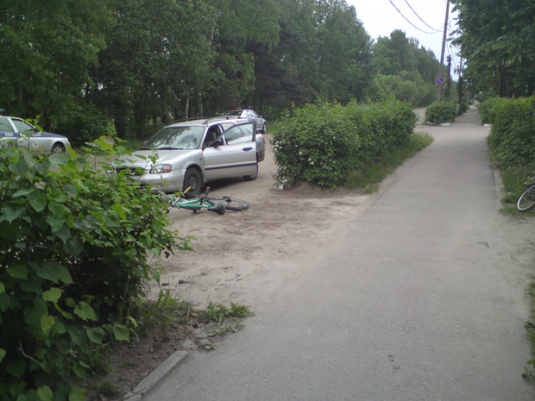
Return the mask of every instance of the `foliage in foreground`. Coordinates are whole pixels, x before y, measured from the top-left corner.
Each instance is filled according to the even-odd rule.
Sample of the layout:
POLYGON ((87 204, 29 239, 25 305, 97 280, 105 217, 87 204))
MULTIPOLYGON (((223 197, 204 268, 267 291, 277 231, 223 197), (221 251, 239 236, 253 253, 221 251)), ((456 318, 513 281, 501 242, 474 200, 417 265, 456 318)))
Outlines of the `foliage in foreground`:
POLYGON ((104 174, 70 149, 67 153, 36 157, 18 148, 1 148, 0 158, 0 323, 4 329, 0 331, 0 400, 65 400, 76 401, 85 399, 82 378, 101 366, 104 351, 110 342, 127 340, 136 322, 130 317, 129 308, 142 300, 146 282, 158 276, 149 263, 151 256, 169 256, 174 250, 190 248, 188 243, 169 230, 165 212, 166 208, 150 190, 142 190, 126 177, 104 174))
POLYGON ((328 188, 334 188, 347 182, 349 175, 370 165, 381 162, 394 149, 407 143, 416 123, 416 117, 409 104, 396 100, 390 100, 372 104, 360 104, 354 101, 345 106, 323 102, 298 109, 292 109, 286 112, 277 126, 278 130, 273 139, 273 152, 278 169, 275 175, 276 182, 291 185, 301 182, 306 182, 328 188))

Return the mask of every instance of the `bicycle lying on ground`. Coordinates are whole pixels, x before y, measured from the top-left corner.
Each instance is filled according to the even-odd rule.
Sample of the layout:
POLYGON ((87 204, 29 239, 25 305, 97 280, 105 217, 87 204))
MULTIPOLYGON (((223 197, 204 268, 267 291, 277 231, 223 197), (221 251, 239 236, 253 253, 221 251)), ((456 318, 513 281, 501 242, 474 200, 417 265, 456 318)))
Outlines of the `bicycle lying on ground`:
POLYGON ((215 212, 220 215, 224 214, 226 210, 237 211, 243 211, 248 209, 249 205, 246 201, 226 196, 220 197, 213 197, 207 196, 211 188, 207 187, 206 192, 197 199, 186 199, 184 195, 188 192, 190 188, 188 188, 182 193, 169 195, 167 200, 170 206, 167 211, 168 214, 173 207, 181 209, 185 209, 192 210, 195 214, 204 209, 215 212))
POLYGON ((517 210, 523 212, 528 211, 535 208, 535 181, 528 185, 528 186, 518 199, 516 204, 517 210))

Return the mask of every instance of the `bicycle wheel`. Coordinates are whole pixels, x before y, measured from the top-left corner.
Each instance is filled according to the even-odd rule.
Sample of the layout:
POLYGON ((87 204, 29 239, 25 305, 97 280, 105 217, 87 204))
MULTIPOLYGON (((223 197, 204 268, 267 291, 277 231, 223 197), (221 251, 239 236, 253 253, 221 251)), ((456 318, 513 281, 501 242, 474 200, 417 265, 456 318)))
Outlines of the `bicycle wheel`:
POLYGON ((535 185, 532 185, 526 189, 519 198, 516 205, 518 210, 522 212, 528 211, 534 208, 535 206, 535 185))
POLYGON ((224 197, 218 198, 214 198, 210 197, 209 200, 213 202, 216 202, 221 203, 224 205, 226 210, 237 211, 242 211, 246 210, 250 207, 249 206, 248 202, 245 201, 240 199, 232 198, 225 196, 224 197))

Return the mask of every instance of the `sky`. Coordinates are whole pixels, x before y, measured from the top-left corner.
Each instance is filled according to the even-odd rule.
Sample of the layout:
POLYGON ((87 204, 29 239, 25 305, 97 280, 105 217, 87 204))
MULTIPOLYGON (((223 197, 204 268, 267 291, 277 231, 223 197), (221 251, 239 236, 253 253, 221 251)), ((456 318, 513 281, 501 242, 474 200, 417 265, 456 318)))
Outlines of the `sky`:
MULTIPOLYGON (((389 37, 391 32, 396 29, 404 31, 407 37, 418 39, 419 45, 431 50, 435 53, 437 60, 440 60, 442 46, 444 25, 446 13, 446 0, 346 0, 347 4, 355 7, 358 19, 363 23, 364 28, 374 40, 381 36, 389 37)), ((446 42, 444 61, 448 55, 452 55, 454 64, 458 61, 457 48, 446 42)), ((448 23, 448 38, 450 32, 455 29, 455 15, 452 11, 452 5, 450 4, 448 23)))

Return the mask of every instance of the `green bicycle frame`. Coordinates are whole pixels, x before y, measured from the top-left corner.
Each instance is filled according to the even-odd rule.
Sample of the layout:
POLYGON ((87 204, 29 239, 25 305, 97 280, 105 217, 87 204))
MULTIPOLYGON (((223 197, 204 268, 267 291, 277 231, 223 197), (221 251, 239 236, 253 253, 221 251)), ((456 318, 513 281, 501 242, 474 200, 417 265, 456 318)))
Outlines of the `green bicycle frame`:
POLYGON ((225 208, 223 204, 216 202, 212 202, 208 199, 202 197, 198 199, 189 199, 189 200, 179 196, 170 199, 169 203, 170 205, 168 212, 172 207, 176 207, 182 209, 186 209, 194 211, 192 212, 197 212, 203 209, 206 209, 210 211, 213 211, 221 215, 225 213, 225 208))

